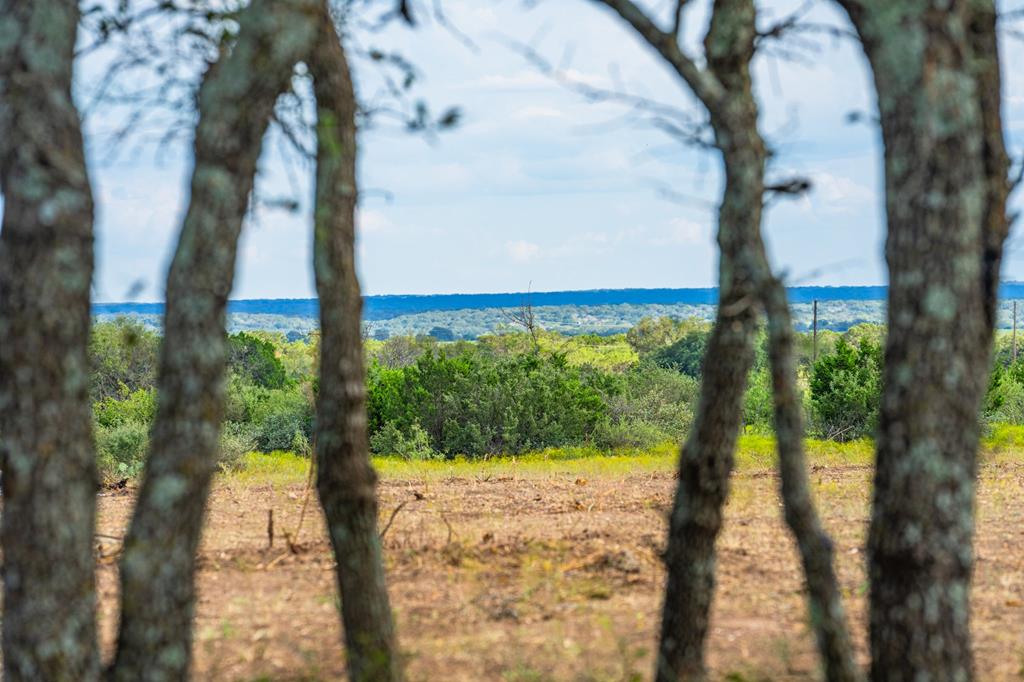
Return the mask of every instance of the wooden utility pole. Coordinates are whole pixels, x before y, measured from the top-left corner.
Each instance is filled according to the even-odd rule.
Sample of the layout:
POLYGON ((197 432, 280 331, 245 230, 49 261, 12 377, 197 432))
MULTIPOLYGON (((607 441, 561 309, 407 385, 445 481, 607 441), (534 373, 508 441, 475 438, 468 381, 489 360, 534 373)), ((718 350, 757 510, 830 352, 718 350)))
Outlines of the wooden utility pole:
POLYGON ((818 345, 817 340, 818 310, 818 300, 814 298, 813 303, 812 340, 812 363, 816 362, 818 345))

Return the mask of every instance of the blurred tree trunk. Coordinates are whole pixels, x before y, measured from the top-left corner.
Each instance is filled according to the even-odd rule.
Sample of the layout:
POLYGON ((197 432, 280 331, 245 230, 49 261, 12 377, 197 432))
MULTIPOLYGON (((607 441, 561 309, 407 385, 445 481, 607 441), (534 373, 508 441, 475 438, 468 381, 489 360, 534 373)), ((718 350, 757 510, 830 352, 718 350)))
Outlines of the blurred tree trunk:
POLYGON ((762 304, 769 312, 777 424, 785 431, 779 443, 780 467, 787 520, 796 537, 806 571, 812 617, 825 668, 831 680, 849 680, 858 677, 832 564, 831 543, 820 526, 807 485, 792 347, 792 330, 784 286, 772 275, 761 236, 765 165, 768 153, 757 127, 758 111, 749 72, 757 37, 755 4, 750 0, 715 0, 704 44, 706 67, 702 68, 685 54, 677 41, 684 2, 676 2, 675 24, 670 31, 663 30, 631 0, 596 0, 616 11, 667 63, 705 106, 725 168, 725 188, 719 210, 719 306, 705 357, 701 395, 693 429, 681 455, 679 482, 671 516, 666 558, 668 572, 656 676, 660 682, 705 678, 704 648, 715 579, 715 543, 722 525, 722 510, 727 497, 748 374, 752 366, 754 332, 762 304))
POLYGON ((317 104, 317 165, 314 252, 314 265, 320 305, 320 380, 317 407, 316 450, 319 494, 334 552, 350 678, 357 682, 400 680, 401 669, 386 586, 378 524, 376 476, 369 459, 367 428, 365 374, 361 332, 362 299, 355 264, 355 211, 357 199, 356 99, 346 57, 332 22, 324 21, 310 64, 317 104))
POLYGON ((191 655, 195 560, 211 478, 216 469, 223 408, 223 384, 226 353, 225 310, 233 280, 238 239, 253 186, 261 145, 278 95, 288 88, 295 64, 309 54, 321 15, 319 0, 254 1, 239 14, 238 40, 205 75, 198 97, 199 120, 196 132, 190 202, 166 286, 166 311, 158 381, 159 403, 152 435, 151 450, 121 562, 122 611, 117 654, 111 670, 112 680, 174 680, 187 678, 191 655))
POLYGON ((888 327, 869 551, 872 678, 878 680, 967 680, 973 676, 969 619, 976 462, 979 435, 978 410, 988 377, 1002 246, 1007 233, 1008 164, 1000 120, 1000 80, 995 28, 996 10, 992 1, 970 0, 940 8, 918 0, 839 0, 855 25, 874 75, 884 145, 888 233, 886 255, 889 271, 888 327))
POLYGON ((768 352, 772 375, 775 431, 779 461, 780 487, 785 519, 795 539, 805 575, 809 614, 826 677, 829 682, 846 682, 862 678, 863 674, 856 664, 838 581, 835 574, 833 545, 817 514, 809 484, 804 446, 803 408, 798 387, 792 321, 784 283, 773 276, 766 260, 760 287, 767 318, 768 332, 768 352))
POLYGON ((677 492, 671 513, 666 559, 668 573, 655 678, 662 682, 705 677, 704 647, 715 580, 716 540, 722 525, 722 510, 728 493, 748 374, 753 362, 753 337, 759 311, 756 268, 763 258, 758 251, 763 192, 763 178, 766 150, 757 130, 757 110, 751 98, 729 96, 727 90, 735 87, 750 92, 749 61, 754 52, 755 12, 752 0, 716 0, 705 43, 707 67, 703 69, 681 52, 675 32, 663 31, 630 0, 599 0, 611 8, 668 62, 707 108, 725 167, 725 188, 719 211, 719 301, 715 323, 705 355, 701 392, 692 432, 682 451, 677 492))
POLYGON ((4 592, 3 641, 4 678, 8 680, 90 680, 98 678, 99 665, 96 641, 93 542, 97 477, 92 437, 87 348, 90 326, 90 289, 93 270, 93 203, 84 155, 79 116, 71 96, 73 54, 79 15, 76 1, 45 0, 29 3, 0 0, 0 185, 5 199, 0 247, 0 445, 3 473, 2 535, 4 592))

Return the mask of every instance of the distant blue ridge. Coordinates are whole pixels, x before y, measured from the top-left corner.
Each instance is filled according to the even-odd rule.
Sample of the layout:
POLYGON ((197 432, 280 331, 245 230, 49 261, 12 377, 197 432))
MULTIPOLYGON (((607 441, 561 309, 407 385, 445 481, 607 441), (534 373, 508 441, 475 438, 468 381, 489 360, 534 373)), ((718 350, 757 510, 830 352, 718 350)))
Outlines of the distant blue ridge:
MULTIPOLYGON (((575 291, 496 293, 484 294, 379 295, 364 297, 364 320, 386 320, 402 315, 434 311, 469 309, 516 308, 528 299, 534 307, 575 305, 586 306, 633 304, 687 304, 696 305, 717 303, 718 288, 687 288, 683 289, 606 289, 575 291)), ((886 300, 887 286, 804 286, 788 288, 789 301, 793 303, 809 303, 816 299, 822 301, 865 301, 886 300)), ((318 313, 318 299, 248 299, 229 301, 228 310, 233 313, 269 314, 293 317, 316 317, 318 313)), ((92 306, 93 314, 163 314, 164 303, 97 303, 92 306)), ((1006 282, 1001 285, 1000 296, 1004 299, 1024 298, 1024 282, 1006 282)))

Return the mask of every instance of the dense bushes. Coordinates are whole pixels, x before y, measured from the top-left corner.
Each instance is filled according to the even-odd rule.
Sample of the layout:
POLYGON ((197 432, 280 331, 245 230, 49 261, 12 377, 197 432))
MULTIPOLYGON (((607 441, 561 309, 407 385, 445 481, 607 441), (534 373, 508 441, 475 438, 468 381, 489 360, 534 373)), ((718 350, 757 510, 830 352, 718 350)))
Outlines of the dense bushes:
POLYGON ((156 410, 156 393, 153 387, 141 388, 131 392, 122 381, 121 395, 117 397, 105 397, 95 402, 93 408, 98 466, 105 477, 133 477, 139 472, 149 444, 149 429, 156 410))
POLYGON ((659 349, 652 353, 653 361, 660 366, 675 370, 693 378, 701 378, 703 369, 703 360, 706 350, 709 333, 704 330, 691 330, 667 347, 659 349))
POLYGON ((686 375, 645 362, 638 365, 619 377, 613 390, 606 391, 609 408, 608 420, 599 426, 595 440, 600 448, 648 448, 668 441, 682 442, 692 421, 699 393, 699 381, 686 375))
POLYGON ((276 389, 284 387, 286 380, 285 370, 281 361, 277 356, 277 350, 274 343, 265 338, 243 332, 229 337, 228 367, 230 372, 248 382, 265 388, 276 389))
POLYGON ((811 403, 814 429, 824 438, 839 440, 850 440, 871 435, 876 425, 881 393, 881 369, 882 355, 880 346, 864 336, 855 348, 844 339, 839 339, 833 353, 823 356, 814 365, 810 381, 811 403))
MULTIPOLYGON (((242 333, 229 337, 224 427, 221 439, 221 465, 227 467, 235 466, 249 450, 291 450, 308 454, 313 425, 313 372, 316 344, 303 341, 287 342, 283 336, 249 333, 242 333)), ((157 408, 155 372, 160 337, 131 321, 119 321, 96 325, 90 345, 92 368, 93 413, 98 465, 103 478, 131 477, 140 472, 149 444, 149 433, 157 408)))
MULTIPOLYGON (((373 453, 417 459, 457 456, 482 457, 572 446, 609 450, 651 447, 685 439, 696 408, 709 326, 697 320, 644 320, 626 335, 566 337, 547 332, 489 335, 476 342, 441 342, 430 336, 391 338, 366 342, 369 433, 373 453)), ((230 337, 224 427, 221 445, 223 466, 239 462, 248 451, 288 450, 309 455, 313 441, 318 335, 291 341, 280 335, 246 332, 230 337)), ((96 326, 90 343, 96 443, 101 470, 106 477, 132 476, 140 471, 157 407, 155 376, 160 337, 135 323, 122 320, 96 326)), ((809 435, 840 440, 869 437, 876 426, 881 386, 883 329, 876 325, 858 325, 844 334, 820 332, 816 352, 809 334, 797 335, 798 385, 802 392, 809 435)), ((999 342, 990 386, 982 410, 989 422, 1024 423, 1024 357, 1015 363, 1007 344, 999 342)), ((773 400, 764 333, 760 332, 744 404, 744 428, 770 434, 773 417, 773 400)))
POLYGON ((89 352, 91 362, 90 389, 94 400, 122 397, 125 393, 153 386, 155 381, 159 339, 156 333, 146 329, 140 322, 127 318, 120 318, 113 322, 95 325, 90 339, 89 352))
POLYGON ((126 422, 126 423, 111 427, 97 427, 95 432, 97 453, 97 461, 100 472, 104 478, 123 478, 132 477, 140 473, 149 442, 149 424, 137 422, 126 422))
POLYGON ((426 433, 431 449, 446 455, 478 456, 525 451, 590 441, 597 427, 607 416, 607 405, 598 389, 592 385, 590 374, 569 366, 561 356, 525 355, 498 357, 475 350, 469 350, 453 355, 441 351, 425 353, 410 367, 394 369, 371 365, 368 375, 370 425, 375 435, 391 424, 406 438, 412 438, 418 428, 426 433))

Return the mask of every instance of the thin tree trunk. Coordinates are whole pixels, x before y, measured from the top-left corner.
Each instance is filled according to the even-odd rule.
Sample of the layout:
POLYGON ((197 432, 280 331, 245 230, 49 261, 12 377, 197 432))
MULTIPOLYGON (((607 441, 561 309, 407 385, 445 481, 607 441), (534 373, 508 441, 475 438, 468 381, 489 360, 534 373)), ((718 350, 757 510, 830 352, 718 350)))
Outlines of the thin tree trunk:
POLYGON ((796 536, 807 574, 810 603, 825 669, 832 680, 856 679, 857 675, 831 561, 831 543, 821 529, 807 489, 798 398, 796 394, 791 325, 784 287, 772 276, 760 232, 767 151, 757 129, 758 111, 749 71, 756 37, 756 10, 751 0, 715 0, 705 42, 706 69, 699 66, 680 47, 677 34, 684 1, 677 3, 676 24, 671 31, 663 31, 631 0, 596 0, 614 10, 676 73, 706 107, 725 166, 725 189, 719 212, 720 297, 716 321, 705 356, 701 395, 694 427, 681 455, 679 483, 671 516, 666 559, 668 574, 656 675, 658 682, 705 678, 704 649, 715 577, 715 543, 722 524, 722 509, 727 497, 748 374, 753 361, 753 334, 762 303, 771 311, 773 362, 778 420, 785 432, 780 440, 780 468, 788 519, 796 536))
MULTIPOLYGON (((679 473, 679 483, 672 508, 665 560, 668 572, 663 610, 656 678, 660 682, 701 679, 705 676, 704 649, 715 582, 716 556, 715 543, 722 525, 722 509, 729 492, 729 482, 742 415, 742 400, 753 359, 753 334, 756 323, 756 296, 749 286, 752 281, 745 279, 722 288, 716 320, 706 352, 700 401, 692 433, 682 451, 679 473)), ((720 264, 723 270, 731 266, 732 260, 723 253, 720 264)))
POLYGON ((177 680, 187 678, 191 657, 195 559, 212 475, 217 469, 218 442, 223 412, 223 383, 226 353, 225 310, 233 280, 238 239, 252 189, 263 138, 278 95, 288 87, 295 63, 310 53, 320 16, 318 0, 254 1, 239 14, 239 35, 233 47, 207 72, 198 95, 199 118, 194 145, 195 160, 189 206, 167 282, 165 322, 158 383, 159 406, 152 434, 151 450, 121 563, 122 612, 117 653, 109 675, 116 680, 177 680))
POLYGON ((840 0, 858 31, 874 75, 885 151, 889 284, 888 327, 869 551, 872 676, 875 680, 967 680, 973 676, 969 619, 976 462, 979 433, 977 413, 989 368, 1000 260, 1006 233, 1007 164, 999 116, 999 66, 995 43, 995 7, 991 1, 971 0, 939 10, 924 2, 881 0, 840 0))
POLYGON ((321 321, 320 362, 316 449, 319 494, 337 563, 336 570, 350 678, 357 682, 401 680, 401 667, 386 586, 379 532, 375 474, 369 459, 367 428, 365 374, 361 332, 362 301, 355 263, 356 156, 356 101, 346 56, 332 23, 324 21, 310 65, 318 109, 314 262, 321 321))
POLYGON ((0 246, 0 447, 3 473, 2 531, 4 599, 3 632, 4 679, 11 680, 95 680, 100 672, 95 627, 95 590, 93 552, 96 476, 88 385, 89 373, 87 351, 90 326, 90 289, 93 270, 93 203, 84 155, 80 120, 71 95, 73 51, 79 15, 77 1, 41 0, 32 3, 0 0, 0 185, 5 199, 0 246))
POLYGON ((772 373, 776 435, 779 460, 780 486, 786 520, 796 540, 806 579, 810 617, 827 680, 831 682, 850 682, 861 678, 862 674, 856 665, 852 644, 847 627, 841 594, 833 565, 833 546, 819 519, 809 487, 803 443, 804 434, 801 401, 797 387, 793 329, 785 287, 782 282, 771 275, 766 261, 761 291, 768 321, 769 357, 772 373))
POLYGON ((761 306, 757 288, 758 268, 765 258, 759 238, 763 198, 763 178, 766 150, 757 130, 757 110, 750 93, 749 61, 753 54, 755 10, 750 0, 716 0, 705 44, 709 72, 733 95, 706 102, 725 167, 725 188, 719 212, 719 302, 715 325, 706 351, 700 400, 693 430, 682 452, 677 493, 671 514, 666 559, 668 571, 656 676, 659 682, 705 677, 704 649, 715 582, 716 544, 721 525, 742 415, 743 398, 753 360, 753 336, 761 306))

